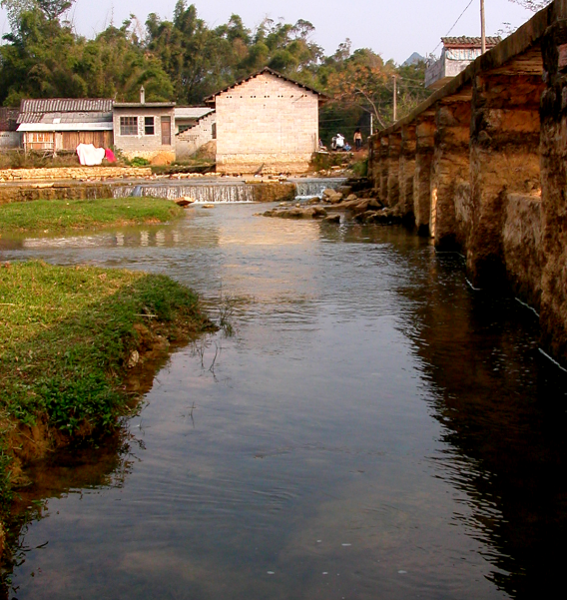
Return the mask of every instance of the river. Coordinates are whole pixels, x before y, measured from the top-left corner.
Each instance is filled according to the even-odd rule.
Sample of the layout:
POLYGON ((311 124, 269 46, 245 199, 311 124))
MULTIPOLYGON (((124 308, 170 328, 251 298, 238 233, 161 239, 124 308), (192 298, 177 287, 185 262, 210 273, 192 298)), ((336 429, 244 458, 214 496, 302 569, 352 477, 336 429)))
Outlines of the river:
POLYGON ((31 469, 36 484, 25 493, 36 516, 21 527, 9 597, 18 599, 185 598, 194 600, 477 599, 550 597, 562 588, 567 526, 566 375, 539 351, 537 317, 513 298, 492 296, 469 287, 459 254, 436 252, 429 243, 401 228, 269 219, 253 215, 266 206, 227 203, 210 210, 194 205, 183 220, 172 224, 58 238, 2 240, 1 260, 40 258, 59 264, 85 263, 165 273, 199 291, 214 318, 228 317, 235 334, 217 333, 172 354, 151 385, 137 414, 126 420, 120 433, 97 448, 64 453, 31 469))

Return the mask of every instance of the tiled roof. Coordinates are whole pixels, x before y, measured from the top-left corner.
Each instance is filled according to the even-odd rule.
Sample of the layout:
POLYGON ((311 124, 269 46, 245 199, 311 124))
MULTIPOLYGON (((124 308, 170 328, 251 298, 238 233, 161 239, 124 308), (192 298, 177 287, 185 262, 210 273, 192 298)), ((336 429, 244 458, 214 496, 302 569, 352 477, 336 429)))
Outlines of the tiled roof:
MULTIPOLYGON (((446 48, 448 47, 467 46, 475 46, 481 47, 481 37, 476 37, 461 36, 459 37, 446 37, 440 38, 446 48)), ((492 47, 500 43, 501 39, 500 37, 485 37, 486 47, 492 47)))
POLYGON ((109 99, 82 99, 60 98, 54 98, 52 99, 26 99, 21 101, 20 108, 20 113, 74 112, 112 112, 113 100, 109 99))
POLYGON ((209 96, 204 99, 204 103, 213 103, 216 96, 221 94, 264 73, 268 73, 279 78, 290 82, 319 96, 322 99, 326 99, 327 96, 304 84, 298 82, 268 67, 264 67, 264 68, 246 77, 239 80, 216 93, 209 96))
POLYGON ((124 108, 133 109, 138 108, 142 109, 155 108, 174 108, 177 104, 174 102, 146 102, 142 103, 138 102, 116 102, 113 104, 113 108, 124 108))

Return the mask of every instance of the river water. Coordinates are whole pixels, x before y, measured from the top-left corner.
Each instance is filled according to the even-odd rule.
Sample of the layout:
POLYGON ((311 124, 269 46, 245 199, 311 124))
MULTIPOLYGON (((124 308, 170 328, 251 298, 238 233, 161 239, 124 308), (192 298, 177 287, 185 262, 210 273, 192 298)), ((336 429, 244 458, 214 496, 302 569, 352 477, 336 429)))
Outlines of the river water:
POLYGON ((536 315, 512 298, 495 298, 469 288, 459 254, 437 254, 428 242, 396 227, 337 225, 253 216, 265 206, 228 204, 209 210, 194 205, 183 220, 173 224, 62 238, 2 241, 3 261, 37 257, 60 264, 87 263, 165 273, 198 290, 215 318, 228 317, 235 332, 231 338, 221 332, 175 352, 157 375, 137 415, 127 420, 120 434, 95 449, 64 454, 34 468, 35 486, 26 493, 37 516, 21 529, 9 597, 21 599, 184 598, 195 600, 475 599, 553 597, 562 588, 567 526, 566 376, 539 352, 536 315))

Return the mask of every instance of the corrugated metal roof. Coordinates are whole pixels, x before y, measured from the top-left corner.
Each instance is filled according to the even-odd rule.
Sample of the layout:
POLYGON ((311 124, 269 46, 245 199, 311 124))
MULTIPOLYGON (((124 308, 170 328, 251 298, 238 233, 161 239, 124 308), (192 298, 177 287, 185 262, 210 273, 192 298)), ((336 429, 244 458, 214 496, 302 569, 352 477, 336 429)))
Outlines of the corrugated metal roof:
POLYGON ((207 107, 179 107, 175 106, 175 119, 199 119, 213 111, 214 109, 207 107))
POLYGON ((17 131, 22 132, 37 132, 41 131, 45 132, 64 131, 72 131, 76 132, 81 131, 113 131, 113 122, 97 122, 95 123, 82 123, 78 124, 72 123, 59 123, 55 124, 35 123, 36 124, 23 123, 18 126, 17 131))
POLYGON ((112 123, 112 112, 71 112, 67 113, 61 112, 49 112, 47 113, 20 113, 18 120, 18 124, 57 124, 61 123, 72 124, 99 123, 112 123))
POLYGON ((21 101, 20 108, 20 113, 64 112, 111 112, 113 105, 113 99, 82 99, 60 98, 54 98, 52 99, 25 99, 21 101))
MULTIPOLYGON (((461 37, 441 37, 444 47, 467 46, 476 46, 481 47, 481 38, 479 37, 459 36, 461 37)), ((486 47, 492 47, 500 43, 501 39, 500 37, 485 37, 486 47)))

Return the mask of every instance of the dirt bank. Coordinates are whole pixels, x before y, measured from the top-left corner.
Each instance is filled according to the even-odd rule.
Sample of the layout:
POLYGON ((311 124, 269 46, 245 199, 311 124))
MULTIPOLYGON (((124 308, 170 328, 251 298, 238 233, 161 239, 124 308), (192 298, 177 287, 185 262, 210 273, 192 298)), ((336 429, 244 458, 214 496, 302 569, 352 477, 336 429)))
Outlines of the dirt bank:
POLYGON ((2 389, 0 393, 0 516, 7 517, 11 493, 30 482, 26 472, 26 465, 62 447, 78 442, 87 443, 114 428, 119 416, 128 412, 151 385, 156 372, 173 349, 216 327, 202 312, 197 298, 191 291, 165 277, 132 272, 84 267, 64 268, 38 263, 4 265, 0 293, 0 321, 5 325, 0 343, 2 389))

